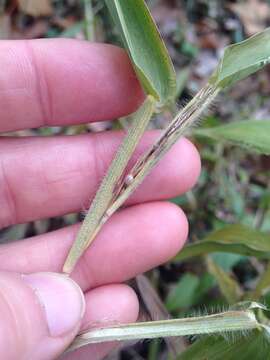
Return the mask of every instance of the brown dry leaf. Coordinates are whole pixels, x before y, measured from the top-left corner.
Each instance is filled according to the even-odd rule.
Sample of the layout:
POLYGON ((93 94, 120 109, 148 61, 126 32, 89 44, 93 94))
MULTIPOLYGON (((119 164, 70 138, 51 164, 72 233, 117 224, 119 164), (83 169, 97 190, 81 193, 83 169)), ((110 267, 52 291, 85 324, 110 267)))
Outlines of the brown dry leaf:
POLYGON ((34 17, 43 16, 49 16, 51 15, 53 10, 52 8, 51 1, 49 0, 18 0, 19 9, 23 12, 34 17))
POLYGON ((266 26, 266 22, 270 17, 270 6, 265 2, 258 0, 248 0, 235 4, 231 5, 232 10, 237 13, 243 23, 243 24, 248 35, 253 35, 258 32, 263 30, 266 26))

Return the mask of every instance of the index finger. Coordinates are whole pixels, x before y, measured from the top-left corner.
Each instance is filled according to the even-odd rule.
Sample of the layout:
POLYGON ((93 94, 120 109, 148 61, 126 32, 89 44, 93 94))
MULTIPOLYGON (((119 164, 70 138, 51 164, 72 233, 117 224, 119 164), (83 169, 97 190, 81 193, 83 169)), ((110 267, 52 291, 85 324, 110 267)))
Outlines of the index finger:
POLYGON ((123 116, 136 110, 143 98, 143 93, 127 55, 122 49, 111 45, 87 43, 89 42, 67 39, 42 39, 38 40, 14 41, 0 41, 0 131, 7 131, 45 126, 76 124, 86 122, 107 120, 123 116))

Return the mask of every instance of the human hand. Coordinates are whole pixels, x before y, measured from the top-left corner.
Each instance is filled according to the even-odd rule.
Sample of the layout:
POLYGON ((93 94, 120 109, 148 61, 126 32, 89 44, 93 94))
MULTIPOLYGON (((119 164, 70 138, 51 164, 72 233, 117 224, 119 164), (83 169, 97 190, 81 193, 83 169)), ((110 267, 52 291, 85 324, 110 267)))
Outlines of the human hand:
MULTIPOLYGON (((190 189, 196 181, 200 170, 199 154, 188 140, 184 139, 177 143, 130 199, 127 207, 112 217, 79 262, 72 276, 84 293, 84 298, 78 286, 66 276, 55 274, 61 271, 65 259, 78 229, 77 225, 15 243, 0 245, 0 357, 7 360, 17 359, 50 360, 62 354, 79 330, 87 329, 92 326, 136 321, 138 313, 138 300, 132 289, 121 283, 168 260, 180 250, 187 236, 188 228, 187 221, 182 211, 171 203, 158 201, 175 196, 190 189)), ((143 94, 126 54, 120 49, 112 46, 69 40, 36 40, 32 41, 0 41, 0 132, 45 126, 66 125, 117 118, 135 110, 143 99, 143 94)), ((1 202, 0 227, 80 211, 93 196, 122 138, 123 133, 109 131, 104 133, 69 136, 21 138, 1 137, 0 142, 0 196, 1 202)), ((62 355, 62 359, 101 359, 116 345, 112 343, 86 347, 74 353, 62 355)), ((136 159, 158 135, 158 131, 151 131, 146 134, 136 153, 136 159)))

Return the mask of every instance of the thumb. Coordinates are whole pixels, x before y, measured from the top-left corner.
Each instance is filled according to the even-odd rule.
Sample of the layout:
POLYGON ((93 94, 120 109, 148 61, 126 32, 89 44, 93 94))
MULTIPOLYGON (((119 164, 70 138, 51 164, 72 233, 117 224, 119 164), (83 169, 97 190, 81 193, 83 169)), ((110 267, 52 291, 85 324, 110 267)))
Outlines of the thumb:
POLYGON ((1 358, 8 360, 25 360, 29 359, 42 360, 50 360, 54 359, 63 352, 73 339, 80 327, 80 323, 84 313, 85 306, 83 294, 78 285, 72 280, 66 276, 54 273, 39 273, 28 275, 22 275, 14 273, 0 272, 0 312, 1 316, 0 329, 0 350, 1 358))

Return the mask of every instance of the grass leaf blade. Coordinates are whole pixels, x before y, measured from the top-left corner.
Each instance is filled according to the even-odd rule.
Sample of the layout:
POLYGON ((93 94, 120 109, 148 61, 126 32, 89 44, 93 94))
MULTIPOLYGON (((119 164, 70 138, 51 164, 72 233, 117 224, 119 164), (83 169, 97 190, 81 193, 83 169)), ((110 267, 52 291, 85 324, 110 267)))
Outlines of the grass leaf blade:
POLYGON ((173 101, 174 101, 176 90, 176 75, 170 57, 163 41, 159 33, 156 25, 144 0, 106 0, 106 4, 121 35, 123 41, 132 61, 136 72, 146 92, 154 97, 159 101, 161 106, 164 106, 173 101))
POLYGON ((270 28, 268 28, 241 42, 226 47, 224 54, 218 65, 217 69, 212 76, 210 80, 210 83, 218 87, 223 88, 230 86, 261 69, 270 62, 270 28))
POLYGON ((233 225, 229 225, 219 230, 214 231, 203 240, 188 244, 184 247, 178 255, 174 258, 173 262, 178 262, 190 258, 214 252, 221 252, 234 253, 268 259, 270 258, 270 238, 269 234, 256 230, 240 224, 235 224, 233 225))
POLYGON ((250 150, 251 152, 256 151, 261 154, 270 155, 270 120, 249 120, 247 121, 242 121, 232 122, 228 124, 214 127, 211 128, 195 129, 194 134, 198 136, 206 137, 211 138, 218 141, 227 141, 232 144, 240 146, 247 150, 250 150))

